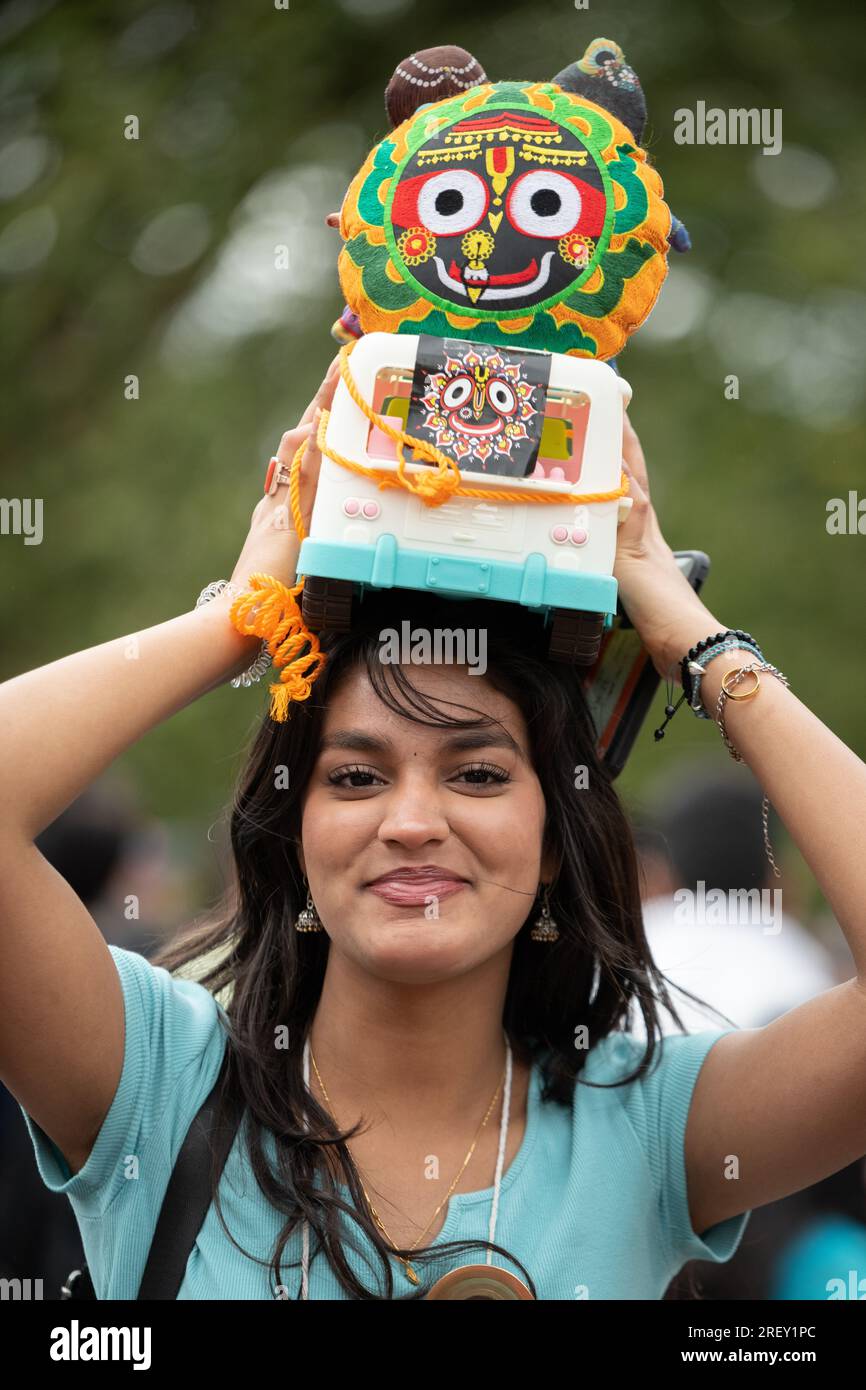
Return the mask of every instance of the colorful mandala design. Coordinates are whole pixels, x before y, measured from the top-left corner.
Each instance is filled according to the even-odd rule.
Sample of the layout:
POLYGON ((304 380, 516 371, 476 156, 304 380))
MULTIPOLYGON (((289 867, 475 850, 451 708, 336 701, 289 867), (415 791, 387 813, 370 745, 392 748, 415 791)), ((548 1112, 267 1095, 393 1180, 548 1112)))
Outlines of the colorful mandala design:
MULTIPOLYGON (((531 424, 537 421, 539 412, 533 401, 537 394, 536 384, 527 380, 518 363, 508 361, 498 352, 481 353, 468 349, 459 358, 446 354, 442 372, 427 373, 425 389, 419 400, 426 412, 424 425, 431 433, 433 442, 459 465, 471 458, 478 461, 480 472, 491 457, 511 459, 514 446, 533 437, 531 424), (483 372, 487 381, 485 393, 485 414, 481 425, 470 426, 463 421, 462 415, 470 415, 467 404, 471 397, 476 368, 483 372)), ((509 470, 497 467, 497 473, 509 470)))

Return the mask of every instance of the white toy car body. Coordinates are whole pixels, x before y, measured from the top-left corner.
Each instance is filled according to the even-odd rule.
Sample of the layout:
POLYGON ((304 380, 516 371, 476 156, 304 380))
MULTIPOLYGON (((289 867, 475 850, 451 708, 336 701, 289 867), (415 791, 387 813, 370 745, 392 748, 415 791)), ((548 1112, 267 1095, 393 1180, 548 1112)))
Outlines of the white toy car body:
MULTIPOLYGON (((598 638, 616 610, 616 582, 612 574, 618 524, 632 503, 626 496, 599 502, 581 502, 583 495, 620 489, 623 411, 632 396, 630 387, 606 362, 558 354, 545 354, 550 360, 543 424, 534 473, 526 478, 461 469, 463 484, 482 493, 479 497, 453 496, 439 505, 429 505, 402 487, 386 488, 323 455, 309 535, 302 543, 297 571, 305 577, 305 618, 317 616, 317 595, 349 585, 427 590, 457 598, 471 596, 516 603, 554 615, 592 615, 598 638), (532 494, 567 494, 568 499, 547 505, 531 501, 532 494), (504 489, 519 496, 517 501, 501 501, 491 494, 504 489)), ((374 332, 359 338, 349 357, 350 370, 360 394, 370 408, 404 431, 419 342, 418 336, 374 332)), ((326 448, 352 461, 395 475, 397 468, 396 443, 369 420, 340 379, 334 395, 325 438, 326 448)), ((407 474, 431 470, 430 462, 412 462, 412 445, 404 445, 407 474)))

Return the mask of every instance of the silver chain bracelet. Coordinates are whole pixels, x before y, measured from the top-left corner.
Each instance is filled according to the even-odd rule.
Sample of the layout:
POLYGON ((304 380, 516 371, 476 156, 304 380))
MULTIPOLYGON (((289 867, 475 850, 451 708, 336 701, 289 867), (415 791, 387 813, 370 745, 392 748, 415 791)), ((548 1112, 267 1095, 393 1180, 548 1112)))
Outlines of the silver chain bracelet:
MULTIPOLYGON (((240 675, 231 679, 230 683, 233 688, 248 687, 262 679, 272 665, 272 658, 268 648, 267 639, 262 639, 260 651, 250 666, 240 675)), ((236 598, 242 591, 225 579, 210 582, 201 592, 194 607, 198 608, 226 591, 236 598)))
MULTIPOLYGON (((716 708, 716 719, 723 741, 734 761, 743 762, 743 758, 728 736, 725 724, 724 711, 727 700, 741 701, 750 699, 757 695, 760 685, 759 671, 765 671, 771 674, 787 688, 790 684, 787 677, 773 665, 765 661, 754 661, 744 665, 737 670, 733 668, 724 676, 716 708), (735 695, 732 690, 749 674, 753 674, 755 681, 754 687, 743 694, 735 695)), ((776 863, 769 836, 768 821, 769 805, 768 796, 763 794, 761 811, 764 845, 767 856, 776 877, 781 877, 781 873, 776 863)))

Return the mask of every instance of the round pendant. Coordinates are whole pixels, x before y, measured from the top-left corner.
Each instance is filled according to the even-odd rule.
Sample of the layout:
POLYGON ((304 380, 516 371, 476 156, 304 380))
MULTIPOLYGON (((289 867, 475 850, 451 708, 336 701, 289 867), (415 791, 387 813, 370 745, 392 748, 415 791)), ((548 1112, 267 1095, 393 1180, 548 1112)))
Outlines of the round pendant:
POLYGON ((434 1283, 424 1298, 438 1300, 533 1300, 533 1296, 526 1284, 507 1270, 487 1264, 474 1264, 460 1267, 446 1274, 434 1283))

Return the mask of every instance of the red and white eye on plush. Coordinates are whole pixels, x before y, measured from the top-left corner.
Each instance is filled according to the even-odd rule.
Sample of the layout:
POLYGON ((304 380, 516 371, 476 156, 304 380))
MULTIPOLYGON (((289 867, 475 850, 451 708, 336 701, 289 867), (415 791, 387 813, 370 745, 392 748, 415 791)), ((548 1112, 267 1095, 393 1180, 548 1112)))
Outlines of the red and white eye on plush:
POLYGON ((404 227, 420 225, 438 236, 460 235, 477 225, 486 214, 489 197, 488 187, 479 175, 469 170, 454 169, 433 174, 419 175, 400 184, 395 192, 391 213, 393 221, 404 227))
POLYGON ((487 384, 487 395, 491 405, 500 414, 513 414, 517 407, 517 397, 512 387, 504 381, 494 379, 487 384))
POLYGON ((473 384, 469 376, 459 376, 454 378, 449 382, 442 395, 442 403, 445 408, 452 410, 458 409, 470 398, 473 392, 473 384))
POLYGON ((521 175, 513 185, 507 200, 507 212, 512 225, 526 236, 559 238, 577 229, 591 236, 599 236, 604 221, 605 201, 604 195, 584 181, 567 174, 551 170, 534 170, 521 175))

